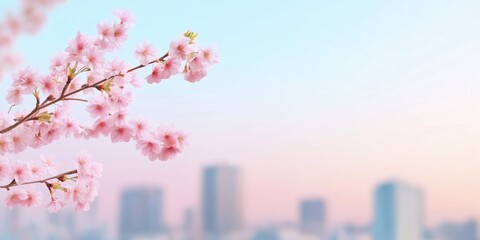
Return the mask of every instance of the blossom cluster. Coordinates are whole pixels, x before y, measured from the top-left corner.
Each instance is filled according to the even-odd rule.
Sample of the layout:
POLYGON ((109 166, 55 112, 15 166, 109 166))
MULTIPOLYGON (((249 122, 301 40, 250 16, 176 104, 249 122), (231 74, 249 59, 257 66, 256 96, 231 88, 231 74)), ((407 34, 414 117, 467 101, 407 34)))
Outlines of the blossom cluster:
POLYGON ((21 56, 14 50, 15 40, 24 33, 31 34, 35 33, 43 26, 46 19, 47 12, 54 6, 65 1, 63 0, 24 0, 19 1, 20 9, 17 13, 11 12, 7 12, 0 21, 0 80, 2 77, 3 73, 19 64, 21 56))
POLYGON ((156 57, 157 52, 152 44, 146 43, 140 44, 134 52, 140 63, 137 67, 131 68, 117 57, 106 61, 105 54, 119 49, 127 37, 127 30, 132 24, 133 18, 126 12, 115 12, 119 22, 113 23, 107 22, 97 25, 98 35, 93 37, 78 33, 65 50, 52 58, 49 73, 43 75, 28 67, 19 71, 14 77, 7 96, 7 102, 14 105, 14 109, 23 102, 24 96, 33 95, 37 103, 36 107, 30 113, 19 111, 13 114, 0 114, 0 129, 9 130, 0 136, 0 154, 21 152, 27 148, 38 148, 62 137, 69 137, 89 139, 104 136, 110 137, 112 142, 121 142, 136 141, 138 149, 152 160, 167 160, 182 150, 186 135, 176 130, 161 128, 153 130, 145 120, 128 120, 127 108, 134 97, 130 87, 138 87, 141 83, 134 70, 152 64, 151 74, 145 77, 147 83, 157 83, 174 75, 182 73, 187 81, 195 82, 206 76, 208 67, 217 62, 217 53, 212 48, 198 48, 194 41, 197 35, 190 31, 171 43, 168 53, 159 58, 156 57), (92 124, 82 124, 77 122, 71 111, 71 101, 87 101, 86 110, 92 118, 92 124), (81 94, 83 98, 76 97, 81 94), (15 127, 19 122, 23 123, 15 127))
MULTIPOLYGON (((115 11, 116 21, 108 21, 97 24, 97 34, 93 36, 79 33, 70 41, 65 49, 51 58, 48 73, 42 74, 29 67, 23 69, 13 76, 13 81, 8 91, 6 101, 12 105, 8 113, 0 113, 0 155, 19 153, 28 148, 36 149, 64 137, 72 137, 78 139, 86 139, 102 137, 109 137, 113 143, 134 141, 137 147, 149 160, 169 160, 182 151, 186 140, 186 135, 180 131, 169 128, 155 128, 143 119, 129 119, 127 108, 133 99, 132 87, 141 87, 142 82, 157 83, 176 75, 182 75, 187 82, 197 82, 206 76, 208 68, 218 62, 218 55, 213 48, 198 46, 196 42, 197 34, 191 31, 187 31, 177 39, 171 42, 167 52, 160 56, 154 46, 147 41, 138 45, 133 55, 138 59, 138 65, 130 66, 118 57, 108 58, 109 54, 120 50, 123 44, 128 38, 128 30, 133 26, 134 18, 127 11, 115 11), (72 112, 72 102, 78 102, 85 105, 85 110, 92 119, 88 122, 79 122, 72 112), (19 108, 27 97, 34 101, 33 109, 27 110, 19 108), (136 69, 151 68, 148 75, 141 78, 137 76, 136 69)), ((90 201, 96 194, 96 184, 83 178, 90 175, 89 170, 79 167, 77 171, 77 188, 72 188, 71 195, 78 209, 87 209, 90 201), (82 192, 86 189, 95 189, 90 196, 77 195, 77 190, 82 192)), ((22 204, 26 192, 16 192, 11 203, 22 204)), ((49 209, 55 209, 63 205, 53 196, 49 209)), ((23 180, 14 178, 17 184, 22 184, 23 180)), ((49 189, 58 190, 57 186, 53 184, 49 189)))
POLYGON ((0 180, 8 180, 10 183, 0 187, 9 190, 6 201, 6 205, 9 209, 15 206, 34 207, 39 206, 43 198, 43 194, 31 186, 34 184, 42 184, 46 186, 50 195, 47 210, 51 212, 56 212, 65 206, 67 201, 73 202, 76 210, 81 211, 87 211, 97 195, 100 185, 98 180, 102 175, 103 168, 100 163, 92 161, 91 157, 85 153, 79 153, 76 158, 76 169, 72 171, 47 178, 44 177, 58 173, 52 156, 48 156, 42 155, 41 161, 0 161, 0 180))

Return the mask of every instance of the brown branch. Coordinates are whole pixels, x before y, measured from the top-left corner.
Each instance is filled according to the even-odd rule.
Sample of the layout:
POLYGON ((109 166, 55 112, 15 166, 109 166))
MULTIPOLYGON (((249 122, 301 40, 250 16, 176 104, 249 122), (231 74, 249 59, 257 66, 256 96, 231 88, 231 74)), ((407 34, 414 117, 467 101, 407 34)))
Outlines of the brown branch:
MULTIPOLYGON (((72 100, 70 97, 78 93, 90 88, 95 88, 99 86, 107 81, 114 79, 115 77, 124 76, 120 73, 101 80, 91 85, 84 85, 80 88, 69 93, 66 93, 63 91, 59 98, 50 100, 47 98, 43 103, 36 107, 28 114, 24 117, 20 119, 14 124, 1 130, 0 129, 0 134, 4 134, 14 129, 28 120, 33 116, 39 112, 39 111, 59 102, 64 101, 69 99, 72 100)), ((125 74, 140 69, 157 62, 164 61, 165 58, 168 57, 168 52, 161 57, 148 63, 149 64, 143 65, 141 64, 137 66, 126 71, 125 74)), ((68 79, 65 86, 69 85, 68 79)), ((66 91, 66 86, 62 89, 66 91)))
POLYGON ((85 99, 75 98, 64 98, 63 101, 76 101, 87 102, 89 101, 85 99))
POLYGON ((15 179, 14 181, 13 179, 9 184, 1 186, 0 187, 6 189, 7 191, 11 189, 10 188, 23 185, 28 185, 40 183, 47 184, 49 180, 58 179, 62 178, 62 177, 77 173, 77 170, 70 170, 72 171, 65 172, 58 175, 40 180, 28 182, 21 184, 16 183, 15 179))

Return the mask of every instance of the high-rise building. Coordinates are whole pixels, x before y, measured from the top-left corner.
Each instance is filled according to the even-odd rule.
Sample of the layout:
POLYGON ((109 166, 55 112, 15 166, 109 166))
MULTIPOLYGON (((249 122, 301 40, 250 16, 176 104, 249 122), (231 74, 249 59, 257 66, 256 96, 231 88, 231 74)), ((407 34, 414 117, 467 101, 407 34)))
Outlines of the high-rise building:
POLYGON ((141 187, 137 188, 132 188, 123 191, 121 198, 119 231, 120 239, 128 240, 138 236, 154 236, 161 233, 164 229, 163 220, 163 197, 161 189, 157 188, 152 188, 141 187))
POLYGON ((230 165, 218 165, 205 168, 203 172, 202 191, 202 216, 203 232, 207 239, 214 239, 219 238, 233 234, 241 230, 242 226, 242 205, 241 182, 241 178, 239 169, 230 165))
POLYGON ((279 240, 281 239, 275 228, 267 228, 265 229, 260 229, 256 230, 255 234, 253 235, 252 240, 279 240))
POLYGON ((436 238, 444 240, 479 240, 478 228, 478 224, 475 220, 471 220, 463 223, 456 223, 450 222, 441 224, 435 232, 434 234, 436 238))
POLYGON ((374 226, 373 228, 375 240, 423 240, 424 212, 423 194, 421 190, 398 181, 392 181, 380 185, 375 192, 375 208, 374 226))
POLYGON ((324 201, 320 199, 313 199, 309 200, 305 200, 301 202, 300 207, 300 216, 301 230, 305 233, 316 235, 322 235, 325 233, 326 215, 326 205, 324 201))
POLYGON ((194 240, 196 236, 196 231, 195 226, 196 228, 195 214, 194 210, 190 208, 189 208, 185 210, 183 218, 183 223, 182 230, 183 236, 182 240, 194 240))
POLYGON ((335 229, 331 231, 329 231, 329 236, 325 239, 330 240, 371 240, 372 238, 370 228, 369 226, 363 226, 351 224, 348 224, 344 225, 340 225, 339 227, 335 227, 335 229))

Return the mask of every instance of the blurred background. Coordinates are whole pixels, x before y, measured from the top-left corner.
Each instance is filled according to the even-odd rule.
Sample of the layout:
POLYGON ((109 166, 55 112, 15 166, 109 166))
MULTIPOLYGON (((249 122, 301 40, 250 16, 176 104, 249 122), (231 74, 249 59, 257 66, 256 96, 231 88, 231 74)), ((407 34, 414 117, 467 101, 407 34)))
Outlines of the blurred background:
MULTIPOLYGON (((75 1, 71 0, 57 4, 48 10, 44 23, 33 35, 19 35, 12 46, 23 60, 14 59, 0 82, 0 98, 4 100, 14 67, 27 64, 44 73, 48 67, 50 56, 63 50, 77 32, 95 34, 97 22, 112 18, 113 9, 127 9, 136 17, 136 23, 129 33, 129 38, 119 56, 134 65, 134 47, 145 40, 154 43, 161 52, 167 51, 169 42, 188 29, 199 32, 199 44, 215 46, 220 53, 220 61, 200 83, 192 84, 177 78, 134 90, 135 97, 130 109, 132 116, 141 115, 156 125, 172 125, 189 133, 189 145, 183 154, 169 162, 150 162, 139 153, 132 144, 111 144, 109 139, 85 141, 66 139, 35 151, 29 150, 8 158, 23 160, 38 159, 41 153, 54 153, 61 167, 67 170, 77 152, 86 150, 105 166, 100 195, 91 211, 79 214, 68 208, 56 214, 48 214, 44 208, 8 210, 0 207, 0 239, 175 239, 328 240, 479 240, 477 221, 480 217, 480 107, 480 2, 475 0, 453 1, 277 1, 270 0, 258 1, 75 1)), ((0 13, 19 10, 19 2, 11 0, 0 2, 0 13)), ((10 106, 0 100, 0 112, 6 112, 10 106)))

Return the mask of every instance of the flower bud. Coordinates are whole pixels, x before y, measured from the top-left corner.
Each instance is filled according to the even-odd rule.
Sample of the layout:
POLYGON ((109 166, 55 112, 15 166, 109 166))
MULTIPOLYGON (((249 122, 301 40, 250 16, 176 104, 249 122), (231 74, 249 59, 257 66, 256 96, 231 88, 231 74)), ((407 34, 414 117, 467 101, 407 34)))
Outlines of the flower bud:
POLYGON ((46 122, 50 123, 52 119, 53 113, 48 113, 50 112, 47 111, 43 112, 38 115, 37 116, 37 120, 42 122, 46 122))
POLYGON ((190 38, 190 44, 194 43, 195 40, 198 35, 199 34, 191 31, 191 30, 187 30, 189 31, 186 31, 183 35, 186 37, 190 38))

